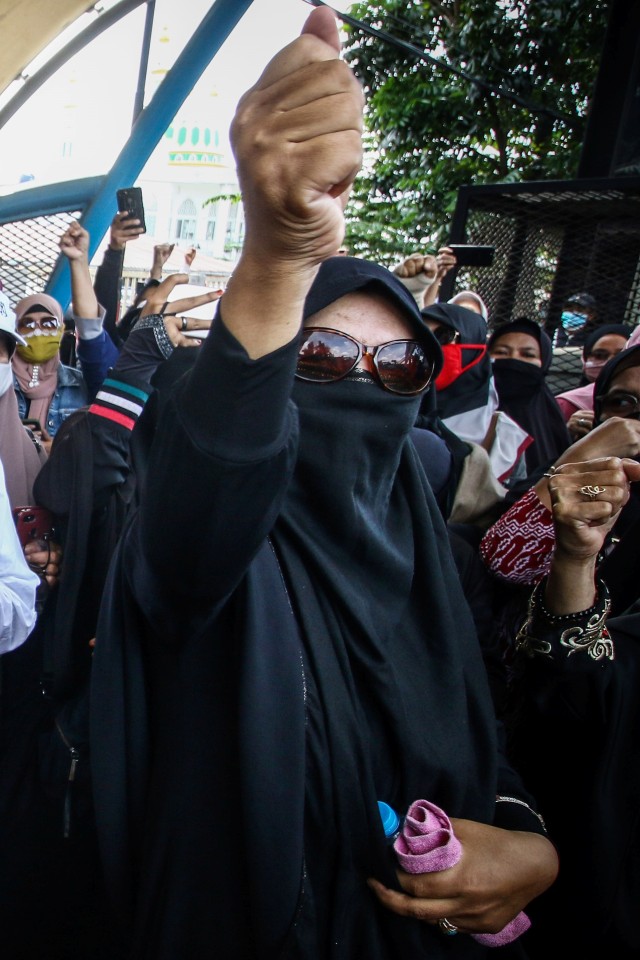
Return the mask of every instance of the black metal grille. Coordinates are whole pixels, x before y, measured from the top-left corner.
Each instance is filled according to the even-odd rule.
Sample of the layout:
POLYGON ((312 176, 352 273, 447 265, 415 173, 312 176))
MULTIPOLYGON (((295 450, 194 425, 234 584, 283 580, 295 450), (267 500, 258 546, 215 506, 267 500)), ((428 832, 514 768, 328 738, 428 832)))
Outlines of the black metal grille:
MULTIPOLYGON (((569 295, 586 292, 596 298, 598 323, 629 323, 632 327, 640 323, 640 178, 495 185, 463 188, 460 192, 451 237, 452 242, 495 245, 496 253, 492 267, 459 269, 456 276, 442 292, 448 296, 464 288, 476 290, 488 305, 491 329, 515 317, 526 316, 541 322, 552 337, 561 322, 562 307, 569 295)), ((580 347, 556 348, 549 383, 556 392, 576 386, 580 373, 580 347)))
POLYGON ((0 274, 5 292, 13 305, 28 294, 42 292, 45 288, 60 253, 59 244, 60 239, 72 221, 79 219, 81 211, 76 210, 68 213, 58 213, 0 224, 0 274))

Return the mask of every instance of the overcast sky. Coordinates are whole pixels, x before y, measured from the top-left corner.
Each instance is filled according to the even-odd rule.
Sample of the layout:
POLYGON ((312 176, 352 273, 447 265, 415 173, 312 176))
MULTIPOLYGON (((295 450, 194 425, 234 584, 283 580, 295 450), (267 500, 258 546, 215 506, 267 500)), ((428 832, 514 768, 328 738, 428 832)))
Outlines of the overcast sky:
MULTIPOLYGON (((117 157, 130 129, 145 11, 144 4, 67 63, 0 131, 0 185, 6 189, 27 174, 35 177, 37 183, 55 182, 64 177, 90 176, 106 172, 117 157), (72 163, 63 157, 65 143, 72 143, 72 163)), ((203 76, 183 112, 225 133, 239 97, 255 81, 273 54, 296 37, 313 7, 303 0, 254 0, 203 76)), ((210 7, 210 0, 156 0, 156 5, 147 90, 152 90, 210 7)), ((345 13, 351 4, 343 1, 335 7, 345 13)), ((104 7, 113 5, 114 0, 106 0, 104 7)))

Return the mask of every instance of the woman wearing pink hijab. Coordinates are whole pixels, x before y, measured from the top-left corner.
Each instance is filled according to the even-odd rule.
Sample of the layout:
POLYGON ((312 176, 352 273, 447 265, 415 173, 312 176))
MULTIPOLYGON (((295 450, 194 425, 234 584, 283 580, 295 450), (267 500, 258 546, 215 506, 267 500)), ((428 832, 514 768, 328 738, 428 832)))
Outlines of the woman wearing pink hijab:
POLYGON ((99 304, 94 293, 88 263, 89 234, 79 223, 73 222, 61 237, 60 248, 69 261, 73 312, 72 316, 78 336, 78 350, 79 368, 63 365, 60 356, 60 346, 64 330, 63 307, 52 297, 41 292, 22 298, 15 306, 16 330, 25 343, 19 344, 12 360, 15 390, 21 419, 39 420, 46 444, 54 437, 62 422, 76 409, 88 405, 100 386, 109 368, 117 359, 118 351, 103 328, 104 310, 99 304))
POLYGON ((21 419, 30 418, 38 421, 50 437, 54 436, 63 420, 74 410, 89 403, 88 391, 81 371, 61 364, 59 353, 60 344, 64 329, 63 311, 59 303, 53 298, 45 294, 35 294, 24 298, 16 304, 16 330, 25 341, 25 345, 18 344, 12 360, 15 390, 21 419))
POLYGON ((564 417, 573 440, 582 439, 593 427, 593 399, 595 382, 601 370, 610 359, 631 345, 632 330, 631 325, 620 323, 599 326, 586 337, 583 349, 583 377, 579 386, 573 389, 556 394, 556 400, 564 417))

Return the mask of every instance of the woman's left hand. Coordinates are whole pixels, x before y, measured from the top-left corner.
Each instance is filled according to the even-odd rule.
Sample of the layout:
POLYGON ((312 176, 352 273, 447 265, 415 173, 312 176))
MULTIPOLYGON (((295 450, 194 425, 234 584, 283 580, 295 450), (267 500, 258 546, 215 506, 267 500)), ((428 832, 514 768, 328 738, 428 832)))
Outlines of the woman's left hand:
POLYGON ((462 845, 462 855, 458 863, 449 869, 416 875, 398 871, 399 882, 404 892, 389 889, 371 878, 368 883, 382 904, 397 914, 435 925, 444 917, 464 933, 497 933, 502 929, 554 882, 558 869, 558 859, 554 846, 544 837, 535 833, 506 830, 469 820, 451 819, 454 831, 462 845))

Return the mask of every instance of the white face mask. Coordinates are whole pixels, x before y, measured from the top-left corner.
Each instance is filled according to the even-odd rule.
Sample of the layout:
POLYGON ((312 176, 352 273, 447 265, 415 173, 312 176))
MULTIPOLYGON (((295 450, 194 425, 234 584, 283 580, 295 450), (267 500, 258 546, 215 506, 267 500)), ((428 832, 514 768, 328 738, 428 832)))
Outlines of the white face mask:
POLYGON ((3 396, 9 388, 13 386, 13 372, 11 362, 0 362, 0 396, 3 396))

